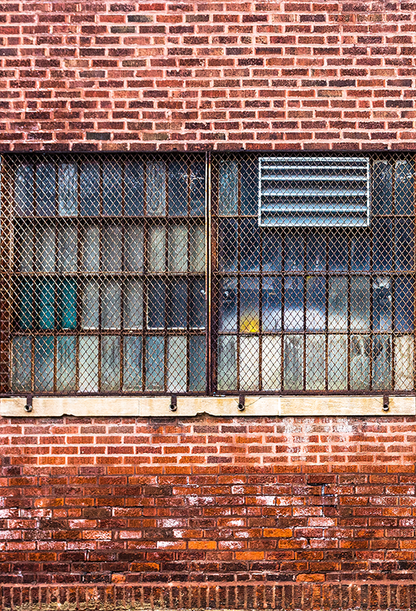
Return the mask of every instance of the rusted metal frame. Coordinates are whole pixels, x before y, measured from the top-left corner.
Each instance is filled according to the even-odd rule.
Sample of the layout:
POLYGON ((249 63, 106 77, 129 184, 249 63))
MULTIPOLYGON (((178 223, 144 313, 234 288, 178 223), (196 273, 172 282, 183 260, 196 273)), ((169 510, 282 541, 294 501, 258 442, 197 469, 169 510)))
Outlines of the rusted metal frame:
POLYGON ((286 247, 286 238, 287 230, 283 229, 280 235, 281 245, 281 269, 280 273, 281 281, 281 308, 280 335, 281 339, 280 344, 280 359, 281 363, 280 372, 280 392, 284 391, 285 380, 284 371, 285 341, 285 304, 286 298, 285 281, 286 247))
POLYGON ((241 291, 242 271, 241 267, 242 235, 241 200, 241 166, 238 161, 237 170, 238 179, 237 184, 237 212, 236 216, 237 228, 237 292, 236 298, 237 308, 237 325, 236 334, 237 347, 236 351, 237 369, 237 380, 236 389, 240 389, 241 354, 240 344, 241 344, 241 300, 242 296, 241 291))
MULTIPOLYGON (((413 279, 413 298, 414 304, 413 327, 413 389, 416 389, 416 180, 414 180, 413 193, 413 237, 414 241, 413 264, 413 271, 412 275, 413 279)), ((414 178, 416 175, 416 155, 413 158, 413 166, 414 178)))
POLYGON ((303 267, 302 290, 302 296, 303 310, 302 323, 304 334, 303 341, 302 339, 303 347, 303 353, 302 376, 302 385, 304 391, 307 387, 307 339, 308 337, 306 333, 307 323, 306 325, 307 315, 307 285, 306 281, 307 275, 307 237, 308 233, 307 230, 304 234, 303 247, 303 267))
POLYGON ((1 271, 0 288, 0 392, 7 393, 11 391, 11 339, 12 309, 11 305, 12 285, 12 263, 13 241, 13 201, 14 187, 11 169, 8 161, 4 156, 0 159, 1 177, 1 202, 2 220, 0 250, 0 267, 1 271))
MULTIPOLYGON (((205 274, 206 316, 206 343, 205 347, 206 389, 207 395, 212 395, 216 386, 216 344, 213 335, 213 300, 215 281, 213 275, 215 267, 214 264, 214 256, 217 257, 217 247, 214 248, 213 242, 214 238, 217 234, 213 226, 213 204, 212 160, 211 151, 205 152, 205 274)), ((217 245, 217 239, 215 239, 215 245, 217 245)))

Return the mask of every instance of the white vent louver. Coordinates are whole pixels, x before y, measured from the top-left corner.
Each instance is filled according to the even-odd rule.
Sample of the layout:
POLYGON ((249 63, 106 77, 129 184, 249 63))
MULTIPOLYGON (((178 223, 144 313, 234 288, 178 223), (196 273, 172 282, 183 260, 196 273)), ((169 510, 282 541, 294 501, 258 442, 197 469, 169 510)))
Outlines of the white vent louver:
POLYGON ((370 217, 370 176, 369 159, 365 157, 291 157, 281 156, 259 158, 259 225, 265 227, 305 226, 312 227, 364 227, 369 225, 370 217))

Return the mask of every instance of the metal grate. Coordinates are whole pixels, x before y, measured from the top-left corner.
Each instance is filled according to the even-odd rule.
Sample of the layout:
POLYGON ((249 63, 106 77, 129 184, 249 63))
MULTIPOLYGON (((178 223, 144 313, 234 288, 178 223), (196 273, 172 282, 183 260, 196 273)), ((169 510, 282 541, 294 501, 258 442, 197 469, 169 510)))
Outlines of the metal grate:
POLYGON ((409 392, 414 391, 414 292, 415 270, 414 155, 332 155, 325 158, 325 175, 321 175, 323 154, 296 154, 154 154, 60 155, 3 155, 1 170, 1 196, 0 377, 2 394, 236 393, 409 392), (284 183, 285 195, 296 192, 296 214, 278 208, 275 193, 268 194, 271 172, 284 183), (347 224, 335 221, 341 190, 347 224), (371 216, 364 195, 364 176, 369 171, 371 216), (325 176, 336 175, 335 200, 329 195, 325 176), (351 167, 360 164, 359 190, 352 186, 351 167), (270 211, 258 208, 269 196, 270 211), (272 221, 264 223, 266 211, 272 221))

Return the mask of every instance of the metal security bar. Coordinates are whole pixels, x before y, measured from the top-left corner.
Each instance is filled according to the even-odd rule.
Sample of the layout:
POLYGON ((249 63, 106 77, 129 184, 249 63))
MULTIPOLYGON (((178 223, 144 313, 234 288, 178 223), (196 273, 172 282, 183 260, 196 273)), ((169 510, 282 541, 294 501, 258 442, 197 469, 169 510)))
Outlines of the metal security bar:
POLYGON ((414 155, 368 155, 362 166, 369 162, 369 190, 371 206, 363 215, 364 182, 357 191, 349 183, 351 172, 344 171, 348 194, 348 226, 329 226, 324 217, 320 226, 317 212, 339 205, 339 179, 334 183, 327 178, 341 177, 342 170, 354 156, 338 155, 277 155, 231 154, 215 157, 213 165, 213 240, 215 251, 213 263, 213 334, 215 338, 214 388, 220 392, 283 392, 292 393, 412 391, 414 387, 414 292, 415 270, 414 155), (315 167, 325 166, 326 179, 314 180, 312 203, 309 165, 315 167), (274 178, 284 168, 284 190, 276 188, 274 178), (287 194, 296 195, 296 215, 289 209, 294 203, 287 194), (282 222, 265 222, 273 212, 282 222))
POLYGON ((355 188, 350 164, 358 155, 219 153, 6 155, 1 158, 0 327, 0 377, 2 394, 97 394, 374 393, 414 391, 415 245, 414 154, 360 154, 360 189, 355 188), (275 158, 284 169, 284 194, 267 204, 283 214, 284 223, 262 223, 262 189, 275 189, 261 168, 276 168, 275 158), (317 219, 316 212, 335 210, 341 204, 348 226, 317 219), (296 215, 291 214, 284 196, 296 190, 296 215))

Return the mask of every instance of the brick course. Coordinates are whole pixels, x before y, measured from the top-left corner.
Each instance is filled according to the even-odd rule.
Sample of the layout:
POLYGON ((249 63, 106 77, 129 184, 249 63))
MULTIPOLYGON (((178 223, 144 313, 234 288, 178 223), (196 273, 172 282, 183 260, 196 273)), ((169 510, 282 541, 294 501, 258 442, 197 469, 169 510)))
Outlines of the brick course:
POLYGON ((323 2, 181 0, 169 2, 101 0, 95 2, 54 0, 47 2, 7 2, 0 5, 0 150, 137 150, 208 149, 353 150, 414 149, 416 22, 416 7, 413 3, 339 0, 323 2))

